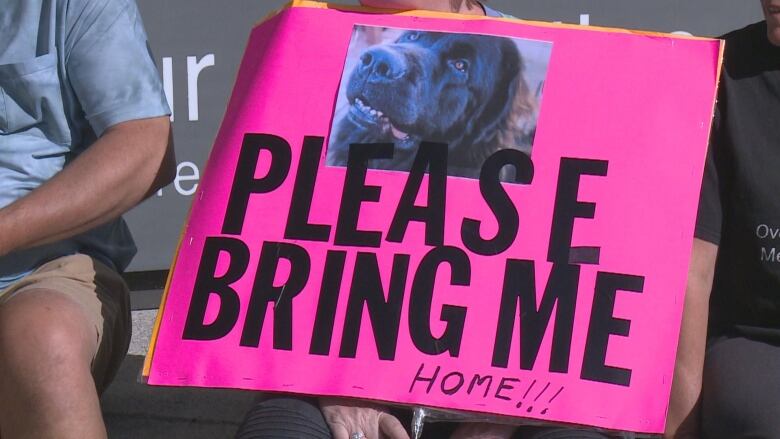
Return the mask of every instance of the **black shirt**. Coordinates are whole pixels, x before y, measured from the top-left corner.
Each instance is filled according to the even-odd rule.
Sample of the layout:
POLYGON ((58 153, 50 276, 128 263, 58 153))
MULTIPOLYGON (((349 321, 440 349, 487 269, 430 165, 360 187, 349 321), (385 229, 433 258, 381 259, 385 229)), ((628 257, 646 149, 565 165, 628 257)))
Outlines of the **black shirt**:
POLYGON ((719 245, 710 311, 710 335, 744 335, 780 343, 780 48, 772 45, 767 38, 765 21, 725 35, 726 49, 723 74, 703 184, 696 231, 696 237, 719 245))

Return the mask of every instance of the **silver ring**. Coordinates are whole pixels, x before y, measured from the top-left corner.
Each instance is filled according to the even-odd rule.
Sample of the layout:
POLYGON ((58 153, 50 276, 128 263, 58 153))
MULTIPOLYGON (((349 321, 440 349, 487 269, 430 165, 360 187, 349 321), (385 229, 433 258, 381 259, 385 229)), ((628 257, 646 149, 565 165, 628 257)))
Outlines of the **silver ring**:
POLYGON ((366 439, 366 437, 364 433, 362 432, 355 432, 350 435, 350 439, 366 439))

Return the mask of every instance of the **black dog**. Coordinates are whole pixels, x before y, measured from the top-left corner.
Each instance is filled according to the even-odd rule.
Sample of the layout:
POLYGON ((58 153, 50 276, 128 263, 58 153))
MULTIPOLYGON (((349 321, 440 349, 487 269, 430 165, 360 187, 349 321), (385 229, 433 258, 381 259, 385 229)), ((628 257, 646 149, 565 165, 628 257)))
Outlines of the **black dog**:
POLYGON ((391 142, 396 145, 393 159, 372 161, 368 167, 409 171, 420 142, 429 141, 449 144, 448 175, 478 177, 480 168, 485 159, 497 150, 507 147, 524 147, 516 142, 529 142, 525 147, 529 150, 532 130, 520 134, 517 127, 519 120, 532 114, 534 105, 523 76, 523 60, 513 41, 507 38, 481 35, 407 31, 392 44, 374 46, 363 53, 348 82, 346 93, 351 106, 347 114, 337 124, 328 151, 328 165, 346 166, 349 144, 391 142))

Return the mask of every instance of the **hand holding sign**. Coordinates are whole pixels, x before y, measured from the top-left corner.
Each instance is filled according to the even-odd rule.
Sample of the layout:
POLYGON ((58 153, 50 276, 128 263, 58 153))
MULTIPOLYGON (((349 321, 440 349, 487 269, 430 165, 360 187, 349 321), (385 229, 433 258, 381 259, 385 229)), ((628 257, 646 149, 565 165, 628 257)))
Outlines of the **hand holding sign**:
POLYGON ((354 433, 363 433, 367 439, 377 439, 381 438, 394 439, 409 439, 408 434, 398 419, 386 411, 383 407, 365 402, 353 400, 336 398, 320 398, 320 405, 323 415, 332 432, 334 439, 350 439, 354 433))

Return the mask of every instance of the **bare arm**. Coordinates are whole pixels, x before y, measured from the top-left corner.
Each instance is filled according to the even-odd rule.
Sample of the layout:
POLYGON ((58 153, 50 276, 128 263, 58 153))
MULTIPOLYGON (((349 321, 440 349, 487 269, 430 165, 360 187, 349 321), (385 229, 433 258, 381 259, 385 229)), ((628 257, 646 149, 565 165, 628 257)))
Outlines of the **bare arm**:
POLYGON ((171 181, 175 171, 175 164, 170 136, 170 124, 168 116, 119 123, 107 129, 99 139, 57 175, 24 197, 0 210, 0 256, 19 250, 53 242, 81 233, 118 217, 158 189, 171 181))
POLYGON ((678 439, 699 437, 699 401, 701 390, 710 295, 718 246, 695 238, 693 246, 692 256, 685 299, 683 317, 669 411, 665 437, 678 439))

